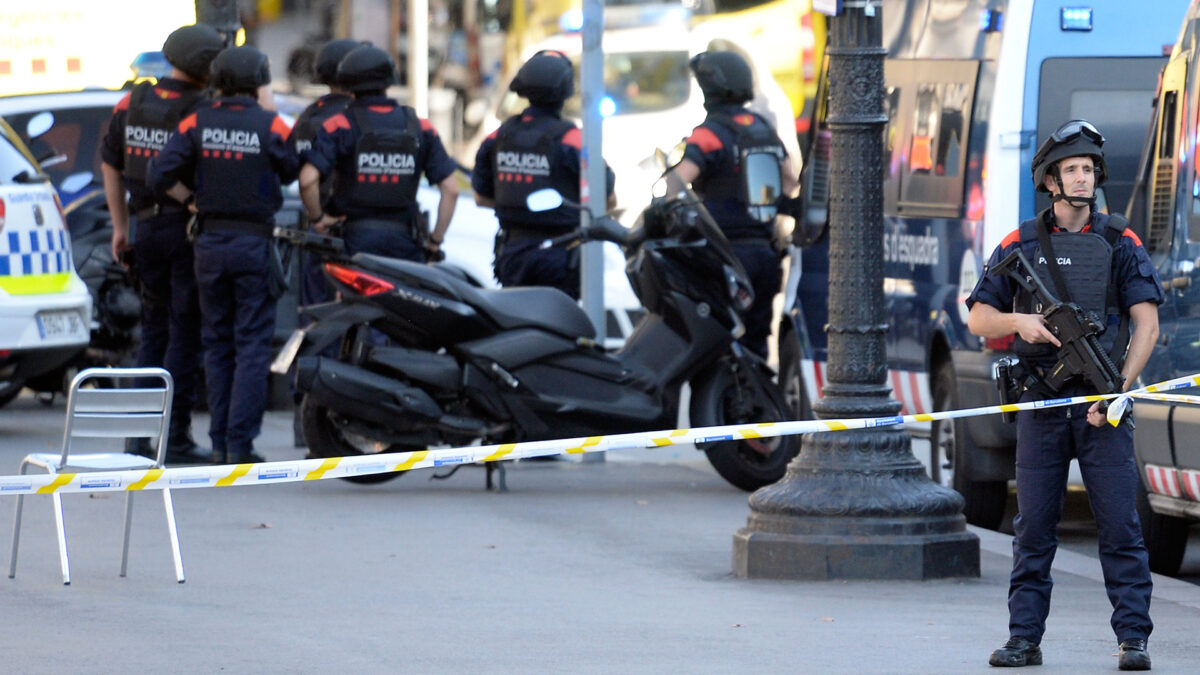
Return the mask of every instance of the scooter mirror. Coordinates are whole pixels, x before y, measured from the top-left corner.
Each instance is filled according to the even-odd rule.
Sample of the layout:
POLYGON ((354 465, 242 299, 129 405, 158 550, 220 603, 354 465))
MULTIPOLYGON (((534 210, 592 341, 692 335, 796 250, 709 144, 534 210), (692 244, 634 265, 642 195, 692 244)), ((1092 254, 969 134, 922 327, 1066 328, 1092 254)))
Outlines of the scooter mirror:
POLYGON ((526 203, 529 210, 533 212, 542 212, 552 210, 558 208, 563 205, 563 199, 562 195, 552 188, 545 188, 533 192, 527 196, 526 203))

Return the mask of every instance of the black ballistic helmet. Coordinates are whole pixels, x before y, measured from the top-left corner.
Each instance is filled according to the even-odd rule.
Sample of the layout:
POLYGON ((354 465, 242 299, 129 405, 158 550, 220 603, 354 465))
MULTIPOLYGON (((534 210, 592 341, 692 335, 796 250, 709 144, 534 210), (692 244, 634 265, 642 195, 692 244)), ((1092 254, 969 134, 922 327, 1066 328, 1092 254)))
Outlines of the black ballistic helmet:
POLYGON ((348 53, 363 45, 359 41, 347 39, 341 39, 326 43, 317 54, 314 66, 314 74, 317 82, 327 85, 337 84, 336 77, 337 69, 340 62, 348 53))
POLYGON ((706 104, 726 103, 741 104, 754 98, 754 83, 752 71, 743 57, 734 51, 707 51, 698 54, 690 60, 689 65, 704 95, 706 104))
POLYGON ((335 80, 338 85, 354 93, 384 90, 398 81, 394 60, 385 50, 365 44, 350 51, 341 59, 337 66, 335 80))
POLYGON ((1102 146, 1105 140, 1096 127, 1086 120, 1071 120, 1059 127, 1039 147, 1032 161, 1032 177, 1037 191, 1048 192, 1044 184, 1044 179, 1048 172, 1057 178, 1057 162, 1070 157, 1089 156, 1093 158, 1095 165, 1095 186, 1100 187, 1106 179, 1107 173, 1102 146))
POLYGON ((209 68, 212 61, 225 47, 224 38, 212 27, 205 24, 195 24, 181 27, 172 32, 165 40, 162 50, 167 61, 173 66, 197 81, 204 81, 209 74, 209 68))
POLYGON ((268 57, 262 52, 251 46, 230 47, 220 52, 212 62, 210 81, 212 86, 223 93, 247 93, 254 94, 260 86, 270 83, 271 79, 268 57))
POLYGON ((520 69, 510 84, 510 90, 527 99, 534 105, 555 106, 561 103, 574 94, 574 67, 569 58, 561 52, 553 50, 542 50, 533 55, 520 69))

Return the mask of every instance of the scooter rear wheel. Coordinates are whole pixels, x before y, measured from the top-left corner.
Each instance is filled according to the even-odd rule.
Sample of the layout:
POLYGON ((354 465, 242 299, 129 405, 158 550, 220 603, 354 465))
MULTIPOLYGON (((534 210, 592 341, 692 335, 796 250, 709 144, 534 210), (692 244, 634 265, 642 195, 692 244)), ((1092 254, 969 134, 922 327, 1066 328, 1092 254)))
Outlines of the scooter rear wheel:
MULTIPOLYGON (((339 422, 337 413, 315 403, 309 396, 305 396, 302 405, 302 432, 311 454, 318 458, 352 456, 393 452, 400 452, 410 449, 373 440, 366 436, 346 430, 339 422)), ((406 472, 386 472, 344 477, 343 480, 361 484, 371 484, 384 482, 396 478, 406 472)))
MULTIPOLYGON (((731 359, 723 359, 693 392, 691 408, 691 423, 693 427, 775 422, 792 419, 783 391, 763 373, 737 372, 731 359)), ((785 473, 787 465, 800 449, 800 438, 794 435, 710 443, 703 446, 708 459, 719 475, 733 485, 748 492, 779 481, 785 473)))

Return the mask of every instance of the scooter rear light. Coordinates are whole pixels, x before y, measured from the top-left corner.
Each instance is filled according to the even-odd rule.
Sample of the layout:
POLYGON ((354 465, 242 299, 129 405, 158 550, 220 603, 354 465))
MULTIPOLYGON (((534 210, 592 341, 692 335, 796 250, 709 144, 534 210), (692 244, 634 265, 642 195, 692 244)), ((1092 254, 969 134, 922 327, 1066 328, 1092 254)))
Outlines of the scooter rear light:
POLYGON ((335 280, 363 296, 370 296, 391 291, 395 288, 394 284, 387 281, 355 269, 332 263, 327 263, 324 270, 335 280))
POLYGON ((985 348, 995 351, 1004 352, 1011 351, 1015 336, 1015 334, 1000 338, 993 338, 985 339, 984 344, 985 348))

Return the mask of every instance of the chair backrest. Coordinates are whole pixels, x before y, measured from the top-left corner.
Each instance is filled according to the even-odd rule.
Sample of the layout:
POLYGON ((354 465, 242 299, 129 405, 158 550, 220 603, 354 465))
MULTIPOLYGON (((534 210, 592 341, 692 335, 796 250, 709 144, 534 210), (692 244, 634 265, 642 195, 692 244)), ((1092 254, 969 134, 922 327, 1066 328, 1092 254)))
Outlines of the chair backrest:
POLYGON ((164 459, 173 395, 173 381, 169 372, 162 368, 91 368, 78 373, 73 380, 68 394, 66 418, 60 467, 67 465, 72 440, 78 438, 157 438, 157 461, 160 466, 164 459))

